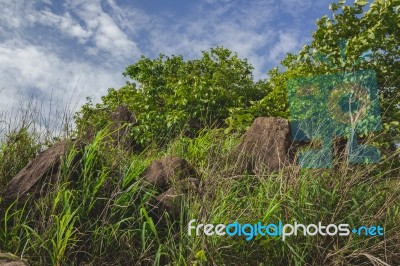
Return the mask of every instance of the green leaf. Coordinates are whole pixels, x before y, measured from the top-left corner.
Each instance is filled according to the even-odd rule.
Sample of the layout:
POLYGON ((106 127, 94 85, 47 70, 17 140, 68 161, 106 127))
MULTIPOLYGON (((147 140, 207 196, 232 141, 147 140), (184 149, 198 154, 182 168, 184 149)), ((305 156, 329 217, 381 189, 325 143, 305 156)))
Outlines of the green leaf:
POLYGON ((371 31, 368 35, 368 38, 372 40, 375 39, 375 34, 372 32, 371 31))
POLYGON ((354 3, 360 6, 364 6, 369 2, 366 0, 359 0, 354 3))
POLYGON ((206 262, 207 260, 206 254, 204 250, 202 250, 198 251, 195 255, 195 258, 200 261, 202 262, 206 262))

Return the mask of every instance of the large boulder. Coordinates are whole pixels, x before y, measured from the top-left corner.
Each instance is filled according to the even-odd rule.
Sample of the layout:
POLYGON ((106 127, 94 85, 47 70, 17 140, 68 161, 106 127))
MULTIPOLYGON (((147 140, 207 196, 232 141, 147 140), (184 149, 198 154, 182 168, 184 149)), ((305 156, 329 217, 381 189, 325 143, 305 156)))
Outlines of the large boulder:
POLYGON ((162 158, 153 162, 145 171, 143 178, 145 182, 150 184, 162 191, 164 191, 170 187, 173 184, 180 180, 191 177, 195 177, 196 173, 192 166, 184 159, 174 156, 170 155, 162 158))
POLYGON ((45 184, 48 184, 55 181, 54 178, 57 174, 59 172, 62 160, 67 153, 68 147, 73 144, 68 140, 64 140, 56 144, 55 144, 39 154, 14 177, 7 185, 3 193, 3 203, 9 203, 13 202, 17 199, 23 199, 27 194, 32 193, 40 192, 45 184))
POLYGON ((289 163, 289 153, 292 141, 290 134, 290 128, 288 120, 282 118, 266 117, 260 117, 255 119, 252 125, 245 134, 244 134, 240 143, 234 152, 235 162, 240 171, 247 170, 255 173, 272 172, 280 169, 285 165, 289 163))

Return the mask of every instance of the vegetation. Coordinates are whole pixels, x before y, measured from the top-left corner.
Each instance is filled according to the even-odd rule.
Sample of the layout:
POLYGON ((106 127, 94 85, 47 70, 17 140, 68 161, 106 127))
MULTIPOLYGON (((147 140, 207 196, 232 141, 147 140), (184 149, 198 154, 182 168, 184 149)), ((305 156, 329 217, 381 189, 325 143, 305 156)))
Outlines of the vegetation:
POLYGON ((144 57, 134 64, 127 67, 124 75, 128 76, 134 80, 118 90, 110 89, 107 95, 102 98, 102 103, 93 106, 90 102, 82 108, 77 120, 79 132, 85 132, 88 125, 96 125, 101 129, 107 122, 107 113, 122 104, 127 105, 136 115, 137 124, 133 128, 131 134, 137 145, 145 147, 152 143, 162 144, 183 132, 187 135, 192 135, 202 128, 212 126, 221 127, 229 114, 229 110, 235 108, 248 108, 252 101, 260 100, 265 94, 263 83, 254 83, 250 65, 245 59, 239 59, 237 55, 222 47, 212 48, 209 52, 203 52, 202 58, 186 61, 180 56, 169 57, 161 55, 156 59, 152 60, 144 57))
MULTIPOLYGON (((304 47, 298 55, 289 54, 282 62, 282 67, 270 70, 268 80, 253 81, 250 64, 225 48, 218 47, 203 53, 200 59, 184 61, 181 56, 161 56, 153 60, 144 57, 133 65, 127 67, 125 74, 134 80, 119 89, 111 89, 99 104, 86 103, 76 117, 77 131, 72 135, 87 141, 78 163, 74 159, 79 152, 78 147, 71 149, 64 160, 55 182, 43 197, 29 199, 21 204, 13 203, 0 210, 0 250, 28 259, 32 265, 229 265, 396 265, 400 260, 400 175, 399 150, 395 145, 399 140, 399 96, 400 52, 399 48, 400 24, 399 18, 400 0, 376 0, 367 8, 366 1, 357 0, 352 6, 345 5, 343 0, 331 5, 333 16, 318 20, 312 43, 304 47), (384 131, 372 135, 372 141, 385 155, 380 164, 349 166, 338 157, 333 169, 301 169, 293 164, 274 174, 243 172, 237 175, 229 175, 236 166, 228 159, 245 130, 257 116, 273 116, 288 117, 286 82, 288 78, 328 74, 359 69, 374 69, 377 73, 384 131), (242 237, 188 236, 187 225, 191 218, 203 223, 226 224, 236 221, 243 223, 269 222, 304 223, 348 223, 351 227, 362 225, 382 225, 385 229, 385 237, 347 236, 294 236, 283 241, 278 237, 258 237, 248 242, 242 237), (182 203, 180 215, 174 218, 165 213, 161 221, 153 219, 147 203, 157 194, 154 188, 143 185, 140 177, 151 162, 167 154, 173 154, 189 161, 199 173, 204 190, 199 194, 188 194, 182 203), (136 122, 120 127, 127 127, 136 149, 128 150, 110 141, 115 136, 110 114, 123 103, 136 115, 136 122), (338 44, 339 38, 347 41, 345 58, 338 44), (88 132, 94 136, 86 139, 88 132), (358 61, 361 55, 367 59, 358 61)), ((0 146, 0 189, 42 149, 40 138, 25 127, 5 135, 0 146)))

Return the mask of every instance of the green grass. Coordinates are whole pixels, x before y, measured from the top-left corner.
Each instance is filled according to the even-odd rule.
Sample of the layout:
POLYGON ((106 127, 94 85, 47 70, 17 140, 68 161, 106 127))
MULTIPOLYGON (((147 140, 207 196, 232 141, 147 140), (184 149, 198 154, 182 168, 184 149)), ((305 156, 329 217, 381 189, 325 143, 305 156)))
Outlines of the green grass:
MULTIPOLYGON (((57 183, 49 187, 45 197, 38 199, 29 199, 22 205, 13 204, 0 212, 0 250, 28 259, 31 265, 258 265, 375 265, 396 264, 400 259, 399 231, 400 217, 400 188, 399 171, 395 163, 398 157, 387 158, 382 164, 350 167, 339 161, 333 169, 321 170, 300 169, 296 166, 289 166, 277 173, 253 175, 245 172, 232 174, 235 167, 229 155, 239 141, 239 136, 232 134, 226 137, 221 130, 205 129, 195 138, 179 137, 162 149, 152 149, 140 153, 128 152, 112 144, 109 139, 110 135, 106 129, 97 134, 96 138, 84 148, 78 165, 73 159, 78 153, 77 148, 71 149, 62 166, 57 183), (191 219, 196 219, 198 223, 226 224, 231 222, 252 223, 258 222, 269 223, 281 220, 286 223, 346 223, 352 225, 384 225, 386 237, 292 236, 283 241, 277 237, 258 237, 248 242, 242 237, 188 236, 187 225, 191 219), (161 221, 152 218, 147 202, 158 194, 154 189, 142 184, 140 177, 150 162, 167 154, 173 154, 186 159, 195 167, 201 178, 200 193, 190 193, 181 204, 180 217, 171 218, 166 213, 161 221)), ((1 181, 8 177, 1 176, 1 181)))

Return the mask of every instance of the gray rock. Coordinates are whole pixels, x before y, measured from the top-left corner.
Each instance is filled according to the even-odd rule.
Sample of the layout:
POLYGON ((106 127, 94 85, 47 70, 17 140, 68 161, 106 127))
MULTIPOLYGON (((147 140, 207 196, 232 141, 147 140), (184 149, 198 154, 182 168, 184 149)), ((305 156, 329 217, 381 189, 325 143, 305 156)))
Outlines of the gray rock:
POLYGON ((6 186, 3 193, 3 200, 2 205, 11 203, 18 199, 22 199, 29 193, 36 193, 40 192, 45 184, 50 184, 56 181, 55 178, 59 172, 62 160, 66 155, 70 146, 74 145, 79 148, 80 149, 84 145, 80 142, 75 142, 75 144, 72 141, 64 140, 56 144, 55 144, 39 154, 15 176, 6 186))
POLYGON ((175 156, 167 156, 155 161, 147 168, 143 177, 145 181, 150 184, 163 191, 164 191, 173 184, 180 180, 196 176, 195 170, 193 168, 186 160, 175 156))
POLYGON ((199 184, 199 180, 195 178, 188 178, 188 179, 177 181, 173 186, 163 193, 156 197, 155 207, 158 213, 162 214, 163 212, 167 212, 173 217, 178 217, 181 209, 181 204, 184 199, 188 195, 193 192, 198 193, 199 184))
POLYGON ((282 118, 266 117, 260 117, 254 120, 252 125, 243 136, 241 141, 234 153, 236 164, 240 171, 242 171, 246 169, 254 173, 261 173, 265 171, 270 172, 276 171, 289 163, 289 151, 292 143, 290 133, 290 129, 288 120, 282 118))

